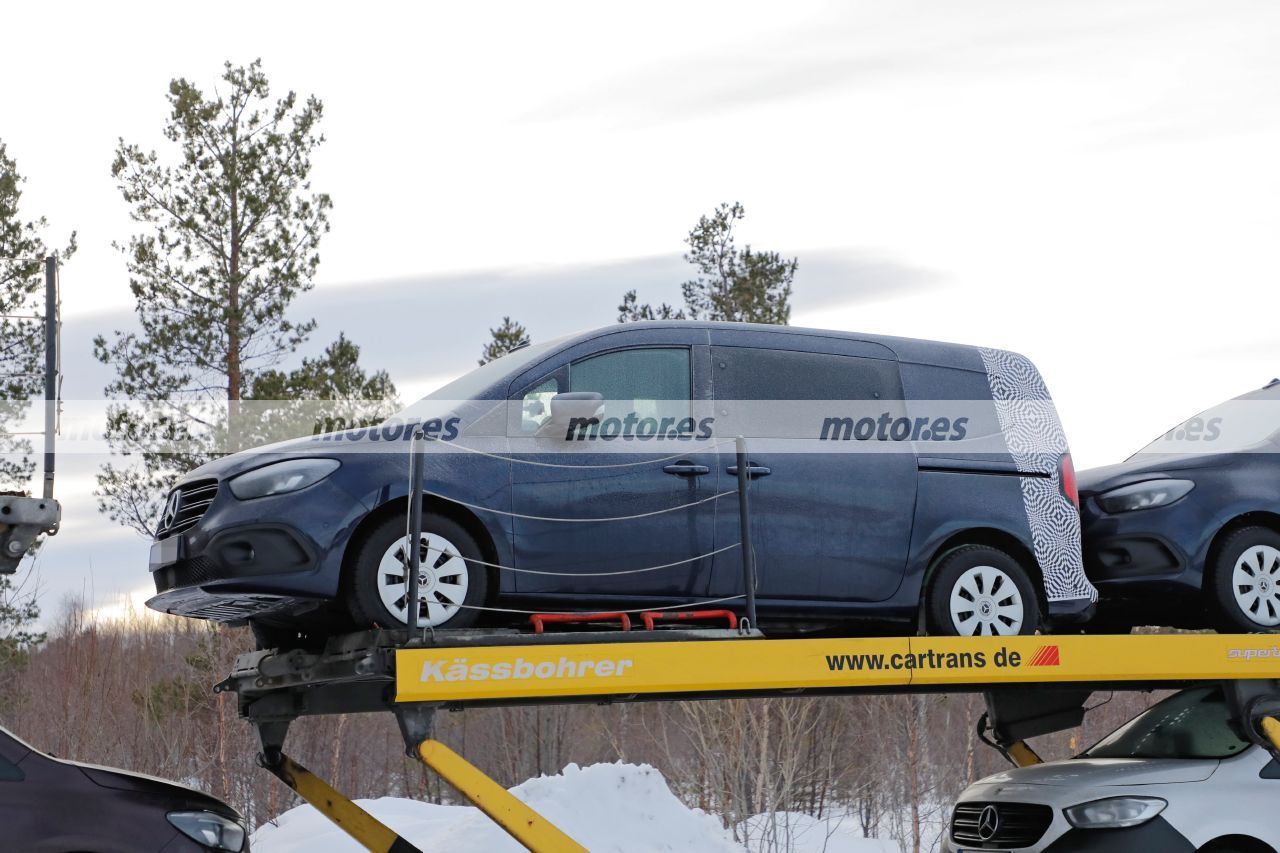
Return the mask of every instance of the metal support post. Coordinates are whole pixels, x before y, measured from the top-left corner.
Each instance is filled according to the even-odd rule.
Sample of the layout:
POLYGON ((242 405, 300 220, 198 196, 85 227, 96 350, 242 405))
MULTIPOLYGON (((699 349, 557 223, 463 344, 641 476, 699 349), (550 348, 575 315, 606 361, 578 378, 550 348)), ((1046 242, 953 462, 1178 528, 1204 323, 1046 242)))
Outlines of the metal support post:
POLYGON ((420 610, 419 598, 419 577, 421 562, 422 516, 422 502, 425 477, 425 461, 423 451, 424 434, 421 427, 415 427, 410 446, 409 507, 406 536, 407 542, 406 593, 406 625, 411 633, 417 630, 420 610))
POLYGON ((756 573, 755 556, 751 537, 749 495, 750 472, 745 438, 739 435, 736 439, 736 460, 740 524, 740 548, 742 552, 742 561, 746 602, 746 617, 749 629, 757 628, 756 608, 756 573))

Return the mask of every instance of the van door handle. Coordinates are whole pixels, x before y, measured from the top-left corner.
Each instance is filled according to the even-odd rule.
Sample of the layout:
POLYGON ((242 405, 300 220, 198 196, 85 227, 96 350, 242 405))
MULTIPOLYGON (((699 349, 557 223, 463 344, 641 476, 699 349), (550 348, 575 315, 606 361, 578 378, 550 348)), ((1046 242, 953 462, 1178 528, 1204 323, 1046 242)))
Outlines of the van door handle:
POLYGON ((708 466, 683 462, 668 465, 663 468, 663 472, 678 476, 701 476, 709 473, 710 469, 708 466))
MULTIPOLYGON (((763 466, 749 464, 747 468, 747 476, 752 479, 760 477, 771 475, 771 468, 763 466)), ((732 476, 737 476, 738 472, 738 465, 727 466, 726 473, 732 476)))

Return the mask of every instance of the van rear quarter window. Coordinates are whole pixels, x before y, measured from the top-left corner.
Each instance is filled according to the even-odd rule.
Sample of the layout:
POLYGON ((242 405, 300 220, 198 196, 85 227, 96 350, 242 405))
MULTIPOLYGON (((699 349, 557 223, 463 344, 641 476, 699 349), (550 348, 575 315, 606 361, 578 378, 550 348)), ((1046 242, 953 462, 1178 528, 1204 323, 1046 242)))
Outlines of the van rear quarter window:
POLYGON ((892 400, 901 398, 901 385, 896 361, 832 354, 730 346, 715 346, 712 351, 715 397, 724 400, 892 400))
POLYGON ((882 410, 896 417, 902 413, 901 390, 896 361, 822 353, 717 345, 711 349, 714 394, 721 417, 720 426, 726 432, 761 437, 825 439, 824 424, 832 419, 849 420, 849 407, 841 403, 869 401, 878 413, 882 410), (780 407, 767 405, 769 401, 811 404, 780 407))
MULTIPOLYGON (((958 452, 990 458, 990 453, 1003 450, 1000 422, 992 400, 990 382, 985 371, 904 362, 901 366, 902 381, 907 399, 907 413, 913 417, 966 417, 966 443, 948 444, 944 452, 954 454, 958 452), (954 407, 944 406, 948 402, 956 402, 954 407)), ((923 448, 922 452, 928 452, 931 448, 923 448)))

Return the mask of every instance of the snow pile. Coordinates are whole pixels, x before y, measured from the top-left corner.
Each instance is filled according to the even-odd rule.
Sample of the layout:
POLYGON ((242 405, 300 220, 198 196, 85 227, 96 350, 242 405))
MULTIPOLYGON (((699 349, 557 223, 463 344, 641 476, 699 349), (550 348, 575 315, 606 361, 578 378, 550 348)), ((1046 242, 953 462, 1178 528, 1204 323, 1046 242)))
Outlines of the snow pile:
MULTIPOLYGON (((660 773, 650 766, 616 763, 580 767, 570 764, 559 776, 534 778, 512 789, 513 793, 589 850, 646 853, 741 853, 742 849, 714 816, 685 807, 670 791, 660 773)), ((436 805, 398 798, 359 800, 359 805, 423 850, 447 850, 453 853, 519 853, 525 849, 473 807, 436 805)), ((259 827, 251 840, 254 853, 364 853, 363 849, 309 805, 282 814, 277 820, 259 827)), ((828 853, 849 853, 850 849, 827 847, 828 853)))

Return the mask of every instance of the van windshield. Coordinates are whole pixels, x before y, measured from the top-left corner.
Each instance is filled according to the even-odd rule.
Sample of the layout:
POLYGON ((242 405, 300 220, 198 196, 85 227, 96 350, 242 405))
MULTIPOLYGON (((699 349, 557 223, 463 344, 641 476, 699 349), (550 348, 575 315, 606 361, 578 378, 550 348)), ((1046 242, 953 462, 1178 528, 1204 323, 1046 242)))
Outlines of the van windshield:
POLYGON ((571 336, 566 336, 518 349, 483 365, 463 375, 426 395, 423 399, 457 401, 476 399, 504 376, 517 373, 566 341, 571 336))
POLYGON ((1280 381, 1274 381, 1262 389, 1228 400, 1198 414, 1174 427, 1138 451, 1134 455, 1196 452, 1212 452, 1219 453, 1245 450, 1280 437, 1280 430, 1276 429, 1278 411, 1280 407, 1280 381))
POLYGON ((1082 758, 1203 759, 1222 759, 1238 754, 1250 747, 1250 742, 1242 738, 1230 721, 1230 713, 1222 690, 1219 686, 1189 689, 1169 697, 1143 712, 1078 756, 1082 758))

